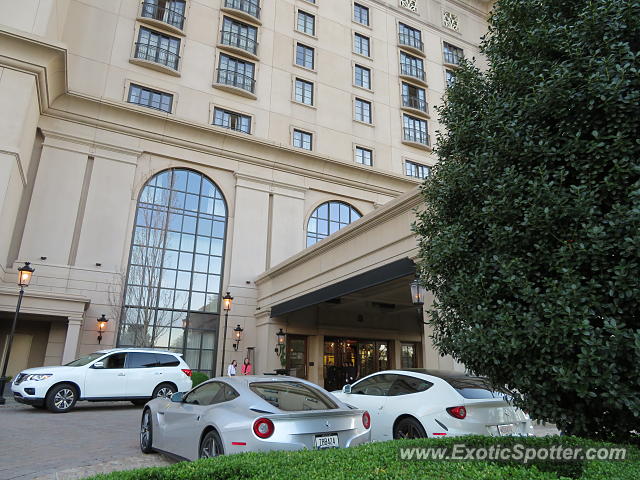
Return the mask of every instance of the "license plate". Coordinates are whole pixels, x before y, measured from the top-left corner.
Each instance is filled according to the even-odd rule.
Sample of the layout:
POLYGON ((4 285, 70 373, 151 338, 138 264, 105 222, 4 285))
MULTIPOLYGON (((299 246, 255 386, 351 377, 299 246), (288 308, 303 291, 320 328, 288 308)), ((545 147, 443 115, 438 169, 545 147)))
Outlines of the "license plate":
POLYGON ((513 435, 515 430, 515 429, 513 424, 507 424, 505 425, 498 425, 498 431, 501 436, 506 436, 513 435))
POLYGON ((338 438, 338 434, 332 434, 330 435, 323 435, 315 437, 315 449, 339 448, 338 438))

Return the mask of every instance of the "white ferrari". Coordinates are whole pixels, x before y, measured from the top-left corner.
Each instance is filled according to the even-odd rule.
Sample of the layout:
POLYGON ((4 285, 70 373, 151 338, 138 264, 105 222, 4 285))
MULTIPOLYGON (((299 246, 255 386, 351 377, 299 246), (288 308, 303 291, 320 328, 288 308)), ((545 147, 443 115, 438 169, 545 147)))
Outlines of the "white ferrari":
POLYGON ((533 436, 533 425, 528 415, 520 409, 511 405, 508 392, 493 388, 486 379, 457 372, 418 369, 382 371, 372 374, 351 385, 345 385, 341 391, 331 392, 342 401, 359 409, 367 410, 371 416, 371 441, 381 441, 400 438, 414 438, 468 435, 519 436, 533 436))

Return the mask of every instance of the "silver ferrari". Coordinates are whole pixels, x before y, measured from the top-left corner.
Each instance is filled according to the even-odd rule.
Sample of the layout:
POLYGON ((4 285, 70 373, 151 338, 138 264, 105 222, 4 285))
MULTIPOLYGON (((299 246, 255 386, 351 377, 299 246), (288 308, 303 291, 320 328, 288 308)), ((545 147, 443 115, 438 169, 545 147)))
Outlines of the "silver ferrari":
POLYGON ((349 406, 315 384, 298 378, 282 376, 244 376, 216 378, 203 383, 186 393, 178 392, 170 398, 156 398, 148 402, 143 409, 140 432, 140 443, 143 453, 161 452, 177 458, 191 460, 227 454, 255 451, 340 448, 366 443, 370 440, 370 417, 368 412, 349 406))

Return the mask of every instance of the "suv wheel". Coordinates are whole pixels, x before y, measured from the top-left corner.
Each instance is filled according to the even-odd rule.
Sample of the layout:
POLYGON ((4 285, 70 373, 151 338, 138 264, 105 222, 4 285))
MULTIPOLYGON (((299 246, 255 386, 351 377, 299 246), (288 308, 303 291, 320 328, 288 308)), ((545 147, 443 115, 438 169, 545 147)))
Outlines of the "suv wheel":
POLYGON ((75 405, 78 396, 76 388, 72 385, 67 383, 63 383, 55 386, 47 392, 46 401, 46 406, 51 412, 58 413, 65 413, 72 409, 75 405))
POLYGON ((160 383, 154 390, 152 396, 154 398, 161 397, 170 398, 177 391, 176 387, 169 383, 160 383))

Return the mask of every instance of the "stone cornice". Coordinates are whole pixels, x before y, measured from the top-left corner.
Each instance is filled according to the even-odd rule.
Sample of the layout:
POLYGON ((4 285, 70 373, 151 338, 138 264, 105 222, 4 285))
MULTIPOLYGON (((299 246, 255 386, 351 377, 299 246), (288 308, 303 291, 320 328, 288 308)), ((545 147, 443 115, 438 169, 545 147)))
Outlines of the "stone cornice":
POLYGON ((291 257, 258 276, 254 282, 258 286, 266 281, 296 267, 314 257, 326 254, 340 245, 387 221, 389 218, 413 209, 419 206, 422 200, 419 188, 415 188, 387 203, 378 209, 365 215, 359 219, 319 242, 291 257))
POLYGON ((52 104, 55 99, 67 91, 67 49, 64 44, 49 40, 45 41, 40 37, 4 25, 0 29, 0 65, 15 70, 35 75, 40 112, 44 112, 52 104), (15 56, 18 51, 20 56, 15 56))

